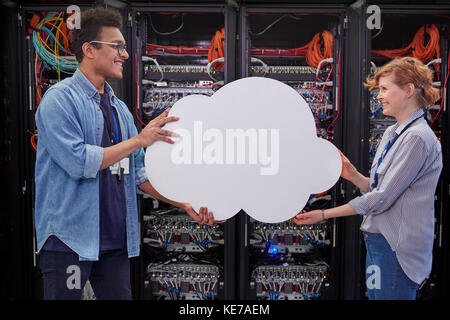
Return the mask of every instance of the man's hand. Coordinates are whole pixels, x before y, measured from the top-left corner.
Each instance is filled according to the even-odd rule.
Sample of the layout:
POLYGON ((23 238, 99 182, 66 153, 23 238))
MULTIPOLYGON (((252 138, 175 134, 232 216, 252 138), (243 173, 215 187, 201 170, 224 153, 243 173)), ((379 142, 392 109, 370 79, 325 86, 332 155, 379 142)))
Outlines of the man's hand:
POLYGON ((176 137, 180 136, 177 133, 167 130, 162 129, 161 127, 170 122, 178 121, 180 119, 174 116, 168 117, 169 109, 168 109, 162 113, 156 118, 149 122, 143 130, 138 134, 137 138, 139 139, 139 143, 141 147, 148 147, 153 143, 158 140, 164 141, 171 144, 175 143, 168 137, 176 137))
POLYGON ((207 207, 202 207, 200 208, 198 213, 195 211, 189 203, 184 203, 182 207, 194 221, 195 221, 200 224, 207 224, 211 226, 215 223, 223 223, 227 221, 225 220, 220 221, 216 221, 215 222, 213 213, 209 211, 207 207))
POLYGON ((182 209, 186 211, 191 218, 195 221, 200 224, 207 224, 212 226, 215 223, 223 223, 227 220, 218 221, 214 221, 214 217, 213 213, 208 211, 207 207, 201 207, 198 214, 189 203, 184 203, 173 201, 162 196, 159 192, 155 190, 152 184, 148 180, 138 186, 141 190, 145 192, 154 198, 165 202, 182 209))

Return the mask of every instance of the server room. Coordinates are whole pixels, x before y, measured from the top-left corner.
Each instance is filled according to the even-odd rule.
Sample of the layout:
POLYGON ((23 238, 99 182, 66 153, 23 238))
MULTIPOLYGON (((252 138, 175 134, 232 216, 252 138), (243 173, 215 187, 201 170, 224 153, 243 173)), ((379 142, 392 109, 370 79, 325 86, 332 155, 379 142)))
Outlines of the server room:
MULTIPOLYGON (((259 314, 264 320, 284 306, 299 308, 313 300, 316 308, 324 301, 414 300, 446 300, 449 296, 449 223, 447 214, 450 196, 449 145, 450 1, 289 0, 155 1, 94 0, 86 1, 29 1, 1 0, 1 22, 1 174, 4 187, 0 204, 1 299, 5 301, 30 300, 141 300, 158 308, 160 300, 174 301, 173 315, 207 316, 201 306, 215 306, 220 315, 259 314), (217 155, 197 163, 187 166, 167 164, 182 118, 202 119, 204 127, 273 125, 285 118, 289 143, 288 162, 280 150, 278 188, 271 176, 262 175, 252 183, 244 167, 210 165, 217 155), (288 108, 289 98, 300 102, 306 122, 288 108), (329 181, 329 188, 311 188, 318 180, 329 181), (195 105, 201 102, 218 109, 212 113, 195 105), (290 172, 286 163, 293 163, 303 175, 290 172), (328 153, 318 154, 318 142, 327 146, 328 153), (311 141, 295 146, 311 132, 311 141), (243 202, 261 209, 247 210, 243 202), (286 209, 295 204, 296 212, 286 209)), ((204 130, 204 144, 221 132, 204 130)))

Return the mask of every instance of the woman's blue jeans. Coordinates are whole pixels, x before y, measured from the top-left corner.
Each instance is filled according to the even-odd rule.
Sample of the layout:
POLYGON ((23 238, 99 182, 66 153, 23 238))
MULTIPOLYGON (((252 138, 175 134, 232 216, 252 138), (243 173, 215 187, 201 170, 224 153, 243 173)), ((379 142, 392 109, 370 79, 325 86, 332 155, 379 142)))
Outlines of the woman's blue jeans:
POLYGON ((363 236, 367 250, 366 261, 366 285, 369 300, 415 300, 417 290, 419 285, 408 278, 401 267, 395 254, 382 234, 378 234, 363 232, 363 236))

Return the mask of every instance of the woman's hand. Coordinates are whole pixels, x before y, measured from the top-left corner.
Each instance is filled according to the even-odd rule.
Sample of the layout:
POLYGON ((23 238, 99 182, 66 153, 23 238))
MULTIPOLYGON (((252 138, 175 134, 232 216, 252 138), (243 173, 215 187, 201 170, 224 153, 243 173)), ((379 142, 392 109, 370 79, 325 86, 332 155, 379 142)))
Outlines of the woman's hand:
POLYGON ((214 220, 214 216, 212 212, 208 211, 208 207, 200 207, 198 214, 192 207, 189 203, 183 203, 182 207, 194 221, 195 221, 200 224, 207 224, 211 226, 215 223, 222 223, 226 222, 226 220, 216 221, 214 220))
POLYGON ((363 192, 368 192, 370 187, 370 180, 369 178, 364 176, 360 173, 358 171, 345 155, 339 150, 338 150, 340 153, 342 161, 342 166, 341 177, 351 182, 363 192))
POLYGON ((320 221, 324 220, 323 214, 323 210, 313 210, 308 212, 304 211, 301 212, 296 216, 292 219, 295 223, 299 225, 306 224, 314 224, 320 221))
POLYGON ((359 173, 358 171, 345 155, 339 150, 338 150, 340 153, 342 161, 342 166, 341 177, 353 183, 353 181, 357 178, 359 173))

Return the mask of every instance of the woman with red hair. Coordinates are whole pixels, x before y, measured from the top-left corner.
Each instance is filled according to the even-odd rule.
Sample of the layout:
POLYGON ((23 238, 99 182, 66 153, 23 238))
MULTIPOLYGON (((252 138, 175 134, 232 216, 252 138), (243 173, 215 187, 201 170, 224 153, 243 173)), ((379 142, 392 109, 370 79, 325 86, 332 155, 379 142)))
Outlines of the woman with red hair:
POLYGON ((364 177, 342 153, 343 165, 341 176, 351 182, 361 190, 362 195, 339 207, 300 213, 293 220, 298 224, 310 224, 330 218, 359 214, 363 216, 361 228, 367 251, 366 260, 366 284, 369 299, 384 300, 392 299, 411 300, 415 299, 418 287, 431 272, 434 231, 434 194, 442 168, 442 155, 440 143, 424 118, 426 106, 434 104, 439 98, 438 89, 432 87, 432 71, 415 57, 396 58, 380 68, 372 79, 368 78, 365 85, 371 90, 380 89, 377 98, 382 104, 384 115, 393 117, 398 121, 386 130, 380 143, 371 168, 370 177, 364 177))

